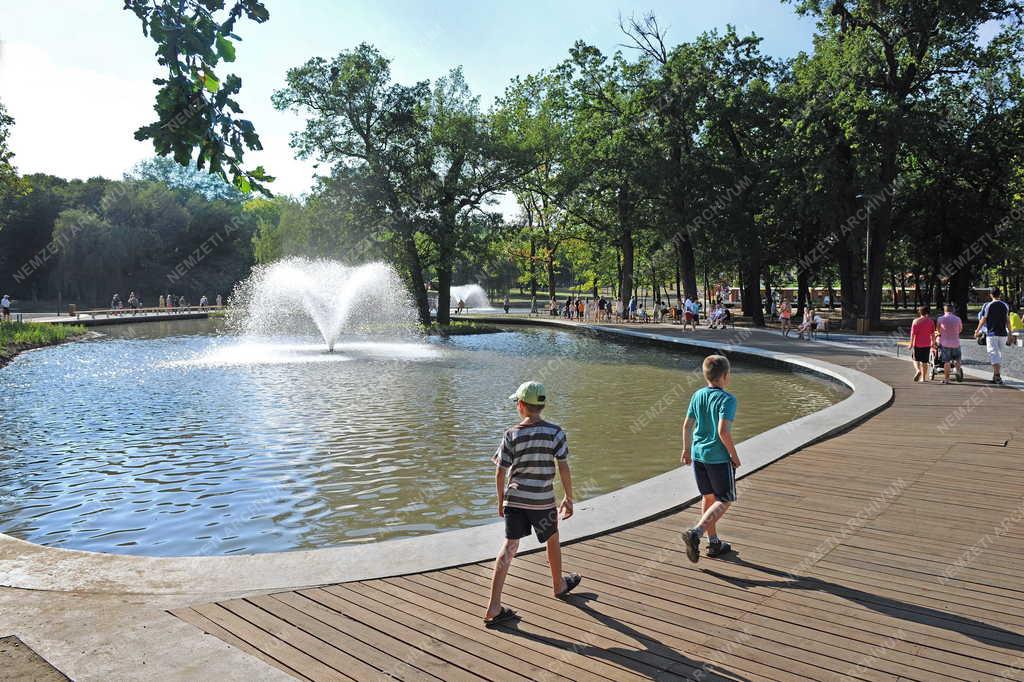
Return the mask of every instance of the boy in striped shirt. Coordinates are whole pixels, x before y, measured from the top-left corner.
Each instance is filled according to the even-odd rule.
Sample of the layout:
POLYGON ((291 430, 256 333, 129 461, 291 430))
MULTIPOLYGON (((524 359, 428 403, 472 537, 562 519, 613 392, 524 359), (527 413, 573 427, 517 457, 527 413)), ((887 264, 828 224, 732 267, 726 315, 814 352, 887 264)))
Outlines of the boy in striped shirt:
POLYGON ((522 384, 510 398, 515 401, 522 421, 505 432, 502 441, 492 459, 496 466, 496 483, 499 516, 504 518, 506 539, 495 562, 490 601, 484 616, 484 624, 489 627, 518 617, 516 612, 501 605, 502 589, 512 560, 517 553, 520 539, 534 531, 539 542, 546 544, 554 597, 564 598, 579 584, 582 578, 577 574, 562 575, 558 525, 559 518, 568 519, 573 513, 571 472, 567 461, 568 449, 566 434, 559 426, 543 420, 540 415, 547 401, 544 386, 538 382, 529 381, 522 384), (556 468, 566 495, 560 506, 556 507, 553 482, 556 468))

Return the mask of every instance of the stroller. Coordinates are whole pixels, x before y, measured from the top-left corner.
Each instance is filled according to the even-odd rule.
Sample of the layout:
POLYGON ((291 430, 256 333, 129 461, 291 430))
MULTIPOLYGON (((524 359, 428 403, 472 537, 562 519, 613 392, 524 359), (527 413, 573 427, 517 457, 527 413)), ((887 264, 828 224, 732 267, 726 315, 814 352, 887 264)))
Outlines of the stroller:
MULTIPOLYGON (((929 355, 930 373, 930 379, 934 380, 938 374, 944 374, 944 364, 942 360, 942 347, 940 343, 935 343, 932 347, 929 355)), ((952 361, 956 364, 952 374, 958 383, 963 381, 964 377, 962 361, 952 361)))

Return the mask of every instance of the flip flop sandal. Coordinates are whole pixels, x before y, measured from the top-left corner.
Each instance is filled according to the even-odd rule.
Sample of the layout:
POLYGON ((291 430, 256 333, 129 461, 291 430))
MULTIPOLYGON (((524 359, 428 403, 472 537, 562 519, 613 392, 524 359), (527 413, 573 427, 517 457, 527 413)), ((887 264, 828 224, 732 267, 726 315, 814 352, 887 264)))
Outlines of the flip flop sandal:
POLYGON ((573 573, 564 578, 565 588, 555 596, 561 599, 565 597, 582 582, 582 577, 578 574, 573 573))
POLYGON ((488 628, 492 628, 500 624, 518 619, 519 617, 516 611, 506 607, 502 606, 498 614, 490 619, 483 619, 484 626, 488 628))

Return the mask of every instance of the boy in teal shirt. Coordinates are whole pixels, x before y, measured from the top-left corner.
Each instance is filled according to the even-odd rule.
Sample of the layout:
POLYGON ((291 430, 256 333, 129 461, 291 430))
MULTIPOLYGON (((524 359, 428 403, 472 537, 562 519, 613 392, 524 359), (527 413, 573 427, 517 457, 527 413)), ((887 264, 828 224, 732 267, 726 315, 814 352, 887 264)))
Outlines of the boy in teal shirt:
POLYGON ((736 499, 735 470, 741 465, 730 432, 736 412, 737 402, 735 397, 726 391, 730 378, 730 364, 725 356, 711 355, 705 358, 702 367, 707 386, 695 392, 691 399, 683 425, 683 448, 680 461, 684 465, 693 464, 697 485, 702 497, 702 516, 698 525, 681 533, 689 561, 696 563, 699 559, 700 540, 706 531, 709 537, 708 557, 722 556, 731 549, 729 544, 720 540, 717 534, 716 523, 736 499))

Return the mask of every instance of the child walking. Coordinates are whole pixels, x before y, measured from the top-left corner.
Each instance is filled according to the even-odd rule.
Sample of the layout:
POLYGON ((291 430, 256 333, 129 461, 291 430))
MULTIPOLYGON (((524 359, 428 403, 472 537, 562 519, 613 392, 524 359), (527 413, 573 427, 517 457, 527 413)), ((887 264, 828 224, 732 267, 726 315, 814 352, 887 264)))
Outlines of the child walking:
POLYGON ((510 398, 515 401, 522 421, 506 431, 498 448, 492 459, 496 465, 496 484, 499 516, 505 519, 505 539, 495 563, 489 604, 484 615, 484 624, 488 627, 518 618, 516 611, 501 605, 502 590, 512 560, 517 553, 520 539, 534 531, 539 542, 546 543, 548 563, 551 571, 553 596, 564 599, 583 579, 574 573, 563 576, 558 530, 559 515, 565 520, 573 515, 572 485, 566 434, 560 427, 540 418, 546 402, 545 387, 540 382, 529 381, 522 384, 510 398), (556 508, 553 483, 556 467, 566 496, 556 508))
POLYGON ((699 560, 700 542, 705 533, 709 536, 708 557, 717 557, 727 553, 732 547, 718 537, 716 525, 732 503, 736 501, 735 470, 741 465, 731 435, 731 425, 735 418, 737 406, 736 398, 726 390, 730 380, 730 364, 726 356, 710 355, 703 362, 702 367, 707 386, 696 391, 692 396, 683 425, 683 448, 680 461, 684 465, 693 464, 698 489, 702 496, 702 517, 696 526, 681 533, 688 559, 695 563, 699 560))

